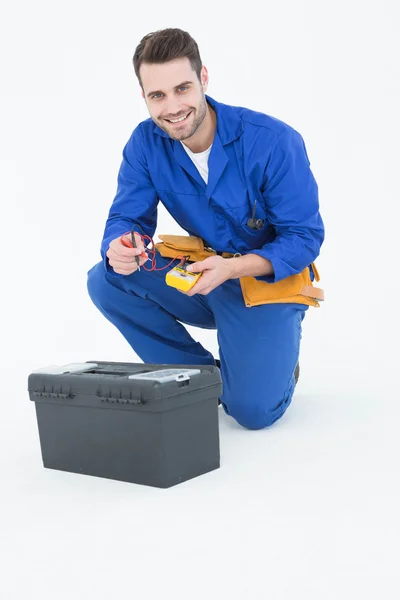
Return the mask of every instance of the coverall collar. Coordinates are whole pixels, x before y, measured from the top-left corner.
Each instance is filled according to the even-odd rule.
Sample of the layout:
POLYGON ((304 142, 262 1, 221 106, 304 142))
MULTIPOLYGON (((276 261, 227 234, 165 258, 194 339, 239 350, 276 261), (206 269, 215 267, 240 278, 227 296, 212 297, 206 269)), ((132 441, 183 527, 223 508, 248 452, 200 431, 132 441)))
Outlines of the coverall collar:
MULTIPOLYGON (((209 158, 209 176, 207 186, 205 183, 194 164, 182 146, 181 141, 173 140, 173 148, 175 157, 181 166, 190 175, 194 178, 203 189, 208 200, 209 200, 228 163, 228 157, 224 149, 224 145, 228 144, 238 138, 243 133, 243 125, 241 120, 232 107, 216 101, 207 95, 205 95, 206 99, 216 112, 217 118, 217 126, 213 142, 213 146, 209 158)), ((164 130, 155 125, 153 131, 157 134, 166 138, 171 138, 164 130)))

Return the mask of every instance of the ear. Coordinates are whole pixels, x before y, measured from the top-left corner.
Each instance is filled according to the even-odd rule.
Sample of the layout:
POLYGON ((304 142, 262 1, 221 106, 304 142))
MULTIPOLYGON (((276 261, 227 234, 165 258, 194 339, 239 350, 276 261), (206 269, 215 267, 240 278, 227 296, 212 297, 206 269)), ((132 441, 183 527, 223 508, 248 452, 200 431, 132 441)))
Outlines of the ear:
POLYGON ((207 67, 203 65, 201 71, 201 80, 204 91, 206 91, 208 86, 209 79, 207 67))

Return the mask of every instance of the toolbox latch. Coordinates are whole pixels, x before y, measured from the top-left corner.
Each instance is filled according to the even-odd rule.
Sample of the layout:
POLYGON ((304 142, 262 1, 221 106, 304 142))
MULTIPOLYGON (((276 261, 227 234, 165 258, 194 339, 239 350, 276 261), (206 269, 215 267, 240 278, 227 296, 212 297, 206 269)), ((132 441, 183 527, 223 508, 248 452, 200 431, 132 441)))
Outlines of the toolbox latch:
POLYGON ((134 396, 130 392, 129 396, 124 396, 120 393, 120 395, 112 394, 111 389, 109 392, 104 394, 102 391, 97 391, 96 395, 101 402, 115 404, 141 404, 143 403, 140 397, 134 396))
POLYGON ((190 379, 190 375, 187 373, 183 373, 176 375, 175 381, 179 382, 188 380, 190 379))
POLYGON ((32 394, 34 397, 43 398, 61 399, 66 400, 71 399, 75 397, 75 394, 70 393, 54 392, 47 392, 45 391, 41 392, 37 391, 33 391, 32 394))

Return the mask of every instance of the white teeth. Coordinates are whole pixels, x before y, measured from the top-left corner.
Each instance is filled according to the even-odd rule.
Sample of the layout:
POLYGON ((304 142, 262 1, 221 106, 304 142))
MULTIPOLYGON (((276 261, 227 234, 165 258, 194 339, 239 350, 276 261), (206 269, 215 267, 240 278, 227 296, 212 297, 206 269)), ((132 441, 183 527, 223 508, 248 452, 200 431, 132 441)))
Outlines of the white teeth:
POLYGON ((170 122, 175 123, 180 122, 187 118, 187 117, 189 113, 183 117, 179 118, 180 119, 170 120, 170 122))

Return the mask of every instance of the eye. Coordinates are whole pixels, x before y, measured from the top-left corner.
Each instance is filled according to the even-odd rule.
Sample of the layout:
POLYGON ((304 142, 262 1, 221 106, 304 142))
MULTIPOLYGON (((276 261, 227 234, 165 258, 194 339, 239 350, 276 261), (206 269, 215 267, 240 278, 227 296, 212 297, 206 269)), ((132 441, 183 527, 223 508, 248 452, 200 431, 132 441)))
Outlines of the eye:
MULTIPOLYGON (((162 93, 156 93, 151 96, 152 99, 158 99, 158 97, 162 96, 162 93)), ((183 91, 187 90, 189 86, 179 86, 181 87, 177 88, 179 91, 183 91)))

